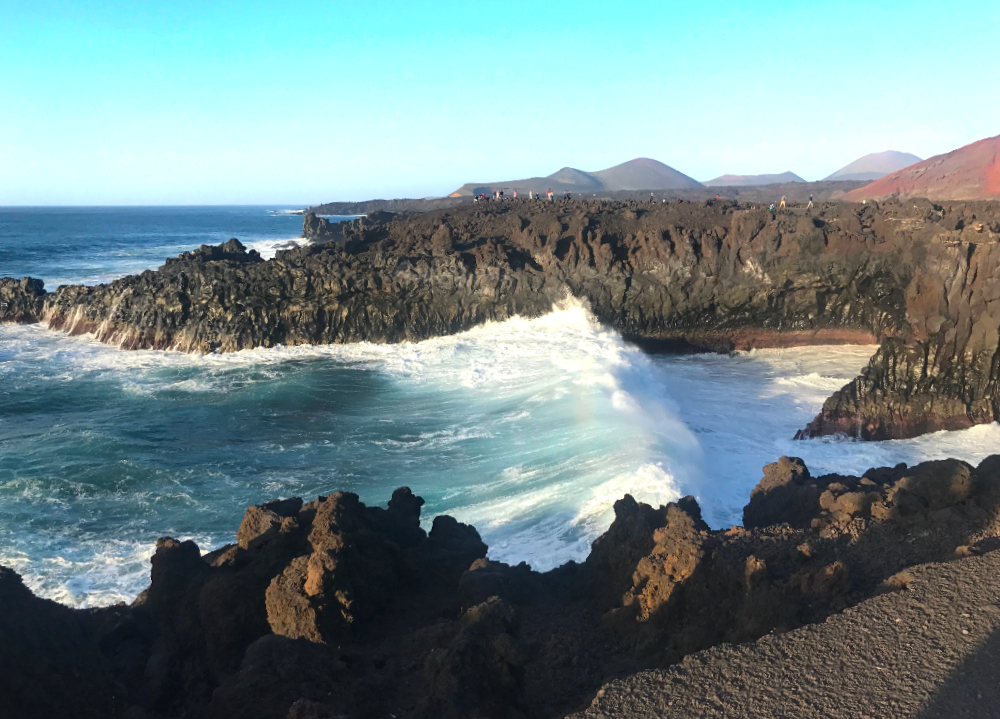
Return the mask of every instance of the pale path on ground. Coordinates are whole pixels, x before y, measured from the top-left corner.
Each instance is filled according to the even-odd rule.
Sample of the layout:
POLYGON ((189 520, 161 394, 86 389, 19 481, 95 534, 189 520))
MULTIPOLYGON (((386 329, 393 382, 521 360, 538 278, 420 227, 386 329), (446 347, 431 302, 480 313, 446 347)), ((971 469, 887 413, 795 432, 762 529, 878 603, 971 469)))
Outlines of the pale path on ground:
POLYGON ((914 578, 906 590, 878 596, 821 623, 740 646, 724 645, 691 655, 670 669, 643 672, 605 686, 589 709, 574 719, 693 717, 821 717, 828 719, 868 717, 971 718, 1000 717, 1000 685, 995 678, 1000 652, 1000 550, 983 555, 944 564, 923 565, 906 571, 914 578))

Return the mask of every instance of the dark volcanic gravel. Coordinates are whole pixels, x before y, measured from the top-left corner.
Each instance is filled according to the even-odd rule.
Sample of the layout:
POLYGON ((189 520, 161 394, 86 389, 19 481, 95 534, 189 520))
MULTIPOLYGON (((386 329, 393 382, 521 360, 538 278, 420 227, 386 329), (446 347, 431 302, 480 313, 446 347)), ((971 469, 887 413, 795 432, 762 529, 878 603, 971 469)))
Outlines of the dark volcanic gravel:
POLYGON ((997 681, 1000 653, 1000 552, 994 552, 945 564, 927 564, 907 570, 912 579, 905 590, 879 596, 817 624, 740 646, 723 645, 688 656, 683 662, 668 669, 646 671, 604 686, 588 711, 575 715, 576 719, 670 717, 823 717, 827 719, 869 717, 1000 717, 1000 685, 997 681))

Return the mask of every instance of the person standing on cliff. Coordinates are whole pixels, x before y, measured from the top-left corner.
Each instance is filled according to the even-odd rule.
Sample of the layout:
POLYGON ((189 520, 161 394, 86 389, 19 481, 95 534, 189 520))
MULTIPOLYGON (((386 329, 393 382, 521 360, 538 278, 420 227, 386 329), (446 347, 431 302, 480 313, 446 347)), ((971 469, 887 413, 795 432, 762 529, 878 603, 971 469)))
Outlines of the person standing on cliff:
POLYGON ((786 196, 782 196, 779 207, 781 209, 785 209, 786 207, 786 196))
POLYGON ((808 203, 806 209, 812 209, 813 207, 813 194, 810 194, 808 203))
POLYGON ((546 199, 551 202, 553 199, 553 194, 551 189, 548 189, 546 193, 546 199))

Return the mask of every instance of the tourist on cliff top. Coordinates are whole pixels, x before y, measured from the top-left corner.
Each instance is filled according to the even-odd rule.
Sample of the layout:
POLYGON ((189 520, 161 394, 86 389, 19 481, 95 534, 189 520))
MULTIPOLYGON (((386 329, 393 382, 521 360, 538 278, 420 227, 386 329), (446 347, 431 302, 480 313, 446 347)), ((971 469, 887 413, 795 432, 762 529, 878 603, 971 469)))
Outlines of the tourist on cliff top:
POLYGON ((551 189, 548 189, 546 193, 546 197, 548 201, 552 201, 553 199, 553 194, 551 189))
POLYGON ((810 194, 808 203, 806 209, 810 209, 813 208, 813 194, 810 194))
POLYGON ((786 196, 782 196, 781 200, 780 201, 780 206, 778 206, 782 209, 786 209, 786 196))

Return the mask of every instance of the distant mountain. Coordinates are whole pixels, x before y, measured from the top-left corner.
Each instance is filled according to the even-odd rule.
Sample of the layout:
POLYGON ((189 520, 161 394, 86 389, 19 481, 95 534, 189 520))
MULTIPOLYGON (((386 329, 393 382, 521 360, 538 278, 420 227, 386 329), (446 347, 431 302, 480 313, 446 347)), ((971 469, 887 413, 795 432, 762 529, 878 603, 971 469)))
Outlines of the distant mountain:
POLYGON ((1000 197, 1000 136, 981 140, 948 153, 936 156, 881 178, 872 183, 847 194, 844 199, 856 201, 894 195, 906 198, 915 197, 942 200, 970 200, 1000 197))
POLYGON ((886 151, 865 155, 823 179, 833 181, 847 181, 852 180, 869 181, 877 179, 920 162, 922 159, 910 153, 895 151, 886 151))
POLYGON ((701 183, 656 160, 645 158, 638 158, 613 167, 590 174, 601 182, 604 190, 610 191, 693 189, 702 187, 701 183))
POLYGON ((517 191, 525 195, 528 191, 543 192, 549 189, 558 194, 565 192, 580 193, 613 192, 643 190, 655 191, 702 188, 701 183, 658 161, 646 158, 638 158, 613 167, 593 172, 586 172, 570 167, 565 167, 549 176, 488 183, 467 183, 449 196, 458 197, 484 193, 491 194, 495 190, 502 190, 507 194, 517 191))
POLYGON ((562 185, 570 185, 576 187, 581 191, 588 190, 598 190, 603 189, 601 182, 592 174, 581 171, 574 168, 565 167, 542 180, 552 182, 562 185))
POLYGON ((743 175, 726 174, 705 182, 704 185, 708 187, 756 186, 784 183, 805 182, 806 180, 789 171, 777 174, 743 175))

